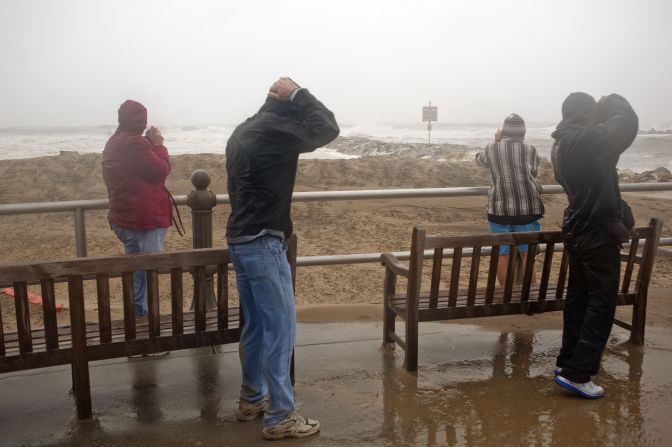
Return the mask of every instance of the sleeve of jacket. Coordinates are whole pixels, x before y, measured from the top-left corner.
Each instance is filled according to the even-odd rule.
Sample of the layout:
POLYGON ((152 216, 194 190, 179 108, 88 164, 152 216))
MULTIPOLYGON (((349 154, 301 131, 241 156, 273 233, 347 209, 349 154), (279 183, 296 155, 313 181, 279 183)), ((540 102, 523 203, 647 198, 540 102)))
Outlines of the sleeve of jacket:
POLYGON ((613 93, 598 105, 599 113, 604 121, 594 127, 592 138, 597 149, 604 153, 620 154, 626 150, 632 143, 637 135, 639 126, 638 118, 635 112, 626 99, 621 96, 613 93))
POLYGON ((128 161, 127 165, 130 167, 131 172, 149 183, 160 184, 164 182, 171 170, 167 148, 161 145, 153 145, 147 140, 139 136, 130 145, 127 153, 128 161))
POLYGON ((293 131, 294 135, 299 141, 299 152, 310 152, 325 145, 334 139, 339 135, 340 130, 333 113, 329 110, 306 89, 300 89, 294 98, 293 103, 297 106, 301 113, 301 119, 296 125, 293 131))
POLYGON ((532 153, 531 173, 534 178, 536 178, 538 174, 538 169, 540 165, 540 158, 534 146, 530 145, 531 155, 532 153))

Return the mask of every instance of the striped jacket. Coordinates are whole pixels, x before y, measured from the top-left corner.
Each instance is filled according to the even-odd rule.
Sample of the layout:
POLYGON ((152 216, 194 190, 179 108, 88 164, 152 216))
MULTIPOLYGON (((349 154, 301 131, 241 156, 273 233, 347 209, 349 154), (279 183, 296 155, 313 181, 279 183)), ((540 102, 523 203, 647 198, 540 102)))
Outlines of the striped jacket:
POLYGON ((489 189, 487 210, 488 214, 499 216, 514 216, 543 215, 544 207, 536 187, 535 180, 540 162, 539 157, 534 146, 527 144, 520 140, 504 138, 501 142, 489 143, 484 150, 476 154, 476 161, 478 165, 489 168, 491 184, 489 189))

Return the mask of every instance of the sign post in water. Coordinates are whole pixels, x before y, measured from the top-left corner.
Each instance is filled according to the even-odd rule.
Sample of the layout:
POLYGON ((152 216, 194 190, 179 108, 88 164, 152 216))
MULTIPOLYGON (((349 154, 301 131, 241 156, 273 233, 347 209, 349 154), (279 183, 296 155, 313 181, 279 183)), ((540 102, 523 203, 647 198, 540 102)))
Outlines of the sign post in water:
POLYGON ((429 122, 427 127, 428 131, 428 144, 431 144, 431 131, 432 127, 431 122, 436 122, 438 114, 438 108, 431 105, 431 101, 429 101, 429 105, 422 107, 422 122, 429 122))

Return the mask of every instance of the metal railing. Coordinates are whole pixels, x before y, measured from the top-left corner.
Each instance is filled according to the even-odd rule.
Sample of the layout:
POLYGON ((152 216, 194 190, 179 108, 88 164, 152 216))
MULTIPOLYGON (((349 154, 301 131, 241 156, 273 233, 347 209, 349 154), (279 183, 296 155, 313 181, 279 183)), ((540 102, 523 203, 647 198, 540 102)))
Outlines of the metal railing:
MULTIPOLYGON (((292 197, 294 202, 398 199, 478 196, 487 196, 488 186, 472 187, 405 189, 365 190, 333 191, 295 192, 292 197)), ((108 209, 108 199, 97 199, 87 200, 9 204, 0 205, 0 216, 49 213, 73 212, 76 251, 76 256, 87 257, 86 220, 85 211, 108 209)), ((300 266, 335 265, 379 262, 380 253, 362 253, 355 254, 300 257, 296 263, 300 266)), ((672 183, 629 183, 620 185, 621 192, 641 192, 672 191, 672 183)), ((564 190, 558 185, 544 185, 541 194, 561 194, 564 190)), ((216 204, 229 204, 229 199, 227 194, 217 194, 216 204)), ((178 205, 187 205, 187 195, 175 196, 175 200, 178 205)), ((661 238, 659 246, 672 246, 672 238, 661 238)), ((395 252, 399 259, 408 259, 410 252, 395 252)), ((672 254, 670 250, 660 248, 661 254, 672 254)))

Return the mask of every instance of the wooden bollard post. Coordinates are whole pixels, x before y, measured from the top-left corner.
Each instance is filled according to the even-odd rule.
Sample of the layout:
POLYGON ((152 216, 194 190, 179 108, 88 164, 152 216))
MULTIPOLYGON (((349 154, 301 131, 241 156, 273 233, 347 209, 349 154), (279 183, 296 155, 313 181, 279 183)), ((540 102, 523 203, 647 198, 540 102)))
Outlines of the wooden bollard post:
MULTIPOLYGON (((206 170, 198 169, 192 173, 191 182, 195 189, 190 192, 187 197, 187 205, 190 207, 192 215, 192 232, 193 248, 210 248, 213 246, 212 229, 212 219, 213 209, 216 204, 216 195, 209 189, 207 189, 211 182, 211 178, 206 170)), ((215 309, 217 305, 214 292, 214 283, 213 279, 214 267, 206 271, 205 289, 203 291, 206 309, 215 309)), ((191 307, 193 311, 196 300, 195 295, 191 307)), ((195 286, 194 291, 198 290, 195 286)))

